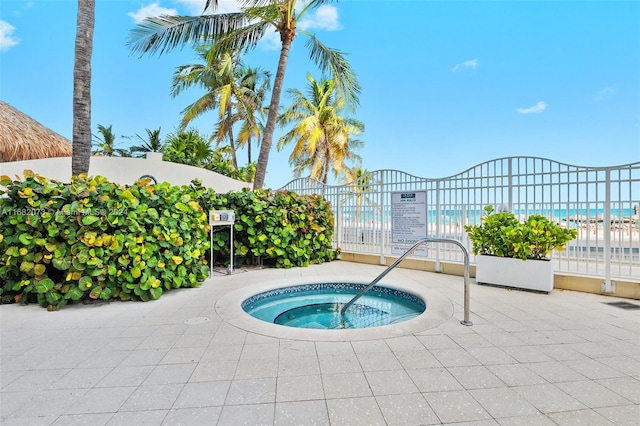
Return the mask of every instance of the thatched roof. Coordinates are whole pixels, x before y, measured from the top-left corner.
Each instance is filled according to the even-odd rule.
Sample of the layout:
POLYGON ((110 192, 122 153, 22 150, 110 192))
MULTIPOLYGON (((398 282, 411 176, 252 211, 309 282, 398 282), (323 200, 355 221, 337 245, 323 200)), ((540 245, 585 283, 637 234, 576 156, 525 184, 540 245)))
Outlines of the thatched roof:
POLYGON ((30 117, 0 100, 0 162, 5 162, 56 157, 72 156, 72 146, 69 140, 42 125, 30 117))

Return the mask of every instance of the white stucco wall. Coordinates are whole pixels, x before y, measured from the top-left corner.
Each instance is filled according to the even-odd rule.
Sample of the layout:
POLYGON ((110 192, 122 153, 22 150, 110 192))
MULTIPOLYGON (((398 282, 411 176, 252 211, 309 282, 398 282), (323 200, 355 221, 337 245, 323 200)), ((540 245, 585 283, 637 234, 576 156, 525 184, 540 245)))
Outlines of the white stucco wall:
MULTIPOLYGON (((174 185, 188 185, 194 179, 199 179, 205 187, 214 189, 218 193, 225 193, 231 191, 238 191, 244 188, 252 188, 250 183, 235 180, 223 175, 200 168, 163 161, 161 157, 152 155, 146 159, 115 157, 91 157, 89 172, 90 176, 103 176, 113 182, 123 184, 131 184, 144 175, 152 175, 158 183, 166 181, 174 185)), ((24 170, 30 170, 42 176, 64 182, 70 180, 71 174, 71 157, 42 159, 0 163, 0 175, 7 175, 11 177, 15 175, 23 176, 24 170)))

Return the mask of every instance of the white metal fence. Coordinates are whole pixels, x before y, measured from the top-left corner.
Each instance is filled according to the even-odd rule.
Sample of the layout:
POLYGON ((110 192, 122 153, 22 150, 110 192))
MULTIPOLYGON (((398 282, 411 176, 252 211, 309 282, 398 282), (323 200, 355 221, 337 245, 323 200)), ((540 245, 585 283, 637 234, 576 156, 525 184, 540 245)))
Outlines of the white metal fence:
MULTIPOLYGON (((352 183, 336 186, 326 186, 315 180, 303 178, 294 180, 282 188, 301 194, 321 194, 333 204, 335 220, 334 246, 348 252, 366 253, 387 256, 391 255, 391 193, 401 191, 426 191, 427 236, 457 239, 470 249, 470 243, 464 230, 464 224, 478 224, 487 204, 499 210, 510 210, 523 219, 532 214, 539 214, 565 226, 577 228, 579 235, 566 249, 553 255, 557 272, 603 277, 608 288, 612 278, 638 279, 640 272, 640 162, 611 167, 585 167, 566 164, 547 159, 534 157, 508 157, 481 163, 453 176, 437 179, 420 178, 397 170, 381 170, 367 173, 352 183)), ((454 247, 433 245, 425 256, 436 261, 462 262, 461 252, 454 247)))

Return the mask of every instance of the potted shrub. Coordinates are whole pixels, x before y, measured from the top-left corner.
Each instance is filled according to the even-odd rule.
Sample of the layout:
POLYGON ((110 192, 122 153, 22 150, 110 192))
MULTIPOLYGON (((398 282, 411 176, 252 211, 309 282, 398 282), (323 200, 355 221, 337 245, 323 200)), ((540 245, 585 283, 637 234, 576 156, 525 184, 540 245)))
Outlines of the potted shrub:
POLYGON ((476 282, 549 292, 553 289, 553 264, 550 258, 554 250, 562 250, 569 242, 577 237, 577 230, 564 228, 541 215, 532 215, 522 222, 517 219, 513 213, 504 211, 494 212, 493 206, 485 206, 485 214, 480 225, 466 225, 465 229, 472 244, 472 251, 476 256, 476 282))

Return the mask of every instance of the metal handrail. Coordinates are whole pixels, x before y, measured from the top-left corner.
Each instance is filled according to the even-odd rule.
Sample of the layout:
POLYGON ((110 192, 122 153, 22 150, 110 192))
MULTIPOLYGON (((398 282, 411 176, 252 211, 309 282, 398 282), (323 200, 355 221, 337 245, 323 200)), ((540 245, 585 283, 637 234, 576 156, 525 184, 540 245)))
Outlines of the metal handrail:
POLYGON ((458 246, 462 249, 464 256, 464 319, 460 323, 469 327, 473 324, 469 318, 469 253, 465 246, 457 240, 448 238, 427 237, 419 240, 407 251, 394 262, 369 284, 365 287, 347 303, 343 305, 340 311, 343 329, 345 326, 345 312, 352 304, 376 284, 393 269, 407 257, 417 249, 420 245, 431 242, 440 243, 452 243, 458 246))

